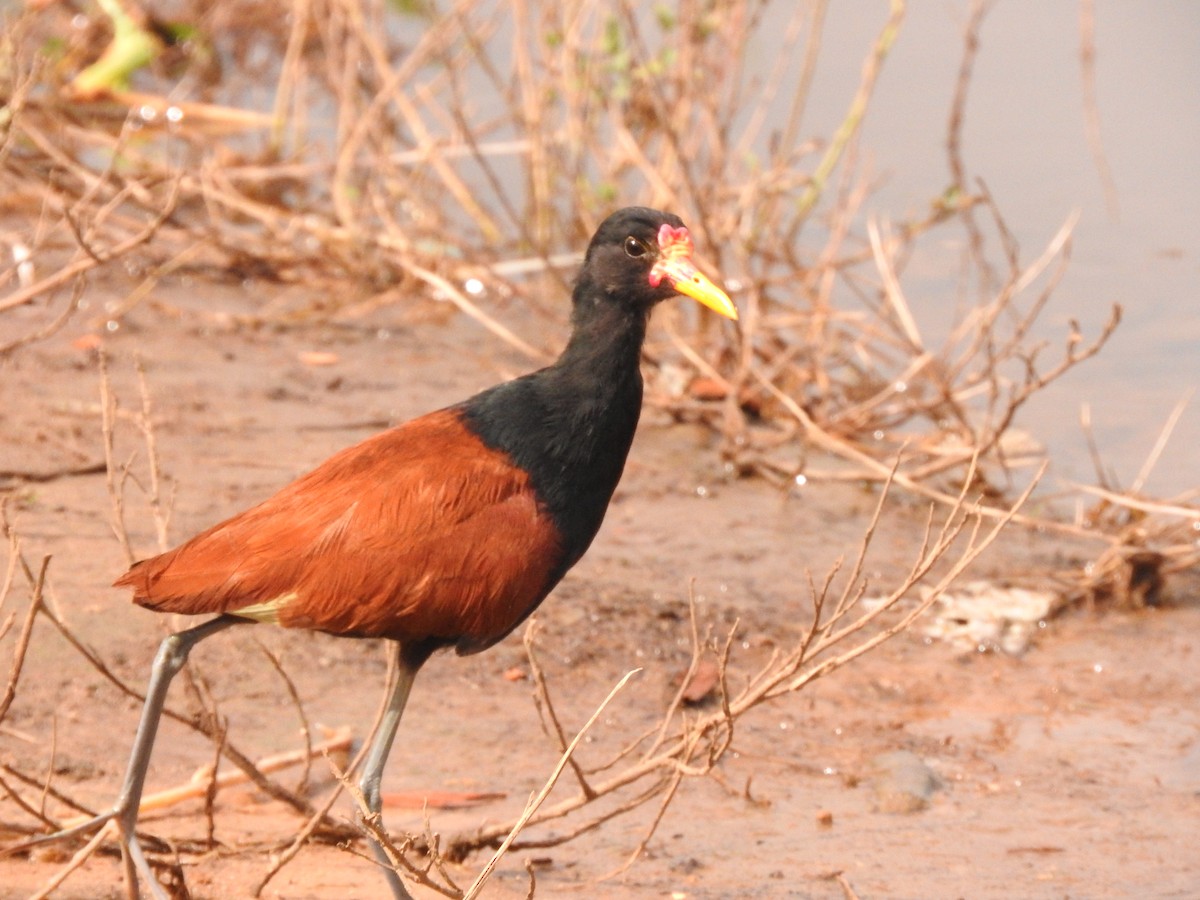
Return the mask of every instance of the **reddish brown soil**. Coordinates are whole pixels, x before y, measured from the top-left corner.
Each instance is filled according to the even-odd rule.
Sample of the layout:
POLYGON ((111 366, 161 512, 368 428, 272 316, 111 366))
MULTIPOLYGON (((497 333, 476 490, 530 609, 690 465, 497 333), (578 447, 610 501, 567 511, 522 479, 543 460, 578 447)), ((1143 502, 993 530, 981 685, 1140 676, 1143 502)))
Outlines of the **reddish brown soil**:
MULTIPOLYGON (((643 856, 621 876, 598 880, 624 863, 654 815, 652 806, 557 848, 517 851, 504 859, 485 896, 525 897, 527 860, 536 860, 537 897, 842 898, 838 875, 861 897, 1192 897, 1200 895, 1195 826, 1200 814, 1200 612, 1193 582, 1170 584, 1171 607, 1142 613, 1075 613, 1051 622, 1023 657, 968 654, 907 634, 799 694, 755 710, 739 723, 733 750, 714 777, 685 781, 643 856), (872 759, 897 749, 915 752, 940 779, 927 809, 903 815, 882 811, 872 784, 872 759)), ((594 765, 652 722, 688 658, 687 591, 694 578, 701 616, 721 632, 736 621, 735 678, 796 638, 807 616, 805 567, 819 574, 856 548, 875 497, 857 488, 813 484, 791 497, 757 481, 727 481, 705 434, 648 413, 608 521, 593 550, 539 611, 543 663, 567 727, 578 727, 622 674, 637 666, 644 671, 604 716, 581 758, 594 765)), ((450 402, 525 367, 468 322, 435 323, 394 307, 348 324, 283 330, 224 326, 251 298, 241 289, 175 284, 159 293, 181 316, 142 307, 104 340, 122 409, 138 408, 133 356, 145 360, 163 469, 172 480, 170 538, 176 541, 266 495, 335 450, 389 423, 450 402), (308 366, 300 355, 313 349, 338 354, 332 366, 308 366)), ((506 671, 526 667, 519 634, 476 658, 436 657, 421 674, 387 774, 387 791, 501 791, 506 799, 470 810, 430 812, 432 828, 444 836, 513 816, 547 776, 558 754, 543 734, 527 680, 508 680, 506 671)), ((50 604, 119 676, 140 687, 164 629, 180 626, 138 609, 109 584, 124 568, 102 473, 39 480, 1 479, 24 553, 33 562, 50 553, 50 604)), ((366 730, 378 702, 385 670, 383 649, 375 644, 261 628, 240 628, 203 644, 193 656, 229 724, 229 739, 254 757, 299 747, 299 717, 259 645, 279 652, 311 722, 366 730)), ((98 808, 114 797, 138 712, 41 620, 0 743, 2 762, 39 777, 53 770, 55 787, 98 808)), ((103 461, 94 353, 73 345, 89 322, 75 328, 1 362, 0 469, 47 475, 103 461)), ((188 885, 196 898, 246 897, 301 821, 283 806, 240 788, 219 796, 214 820, 218 851, 184 859, 188 885)), ((263 896, 294 899, 381 898, 383 885, 370 865, 332 846, 311 846, 270 883, 263 896)), ((1089 552, 1015 531, 978 565, 979 578, 1046 569, 1089 552)), ((897 582, 919 535, 919 515, 900 497, 888 512, 866 572, 882 586, 897 582)), ((163 729, 149 781, 151 790, 184 782, 213 756, 205 740, 169 722, 163 729)), ((61 869, 61 855, 0 859, 0 897, 26 897, 61 869)), ((122 897, 117 859, 97 856, 53 894, 61 898, 122 897)), ((146 831, 194 841, 206 833, 199 802, 145 818, 146 831)), ((126 521, 137 553, 154 552, 154 525, 137 484, 129 483, 126 521)), ((119 456, 146 471, 137 433, 127 416, 119 425, 119 456)), ((0 800, 3 826, 31 827, 30 817, 7 798, 0 800)), ((28 596, 19 580, 0 612, 21 618, 28 596)), ((391 811, 391 829, 421 830, 421 813, 391 811)), ((474 855, 451 872, 468 884, 485 860, 474 855)), ((16 626, 0 643, 0 669, 11 658, 16 626)), ((96 315, 107 295, 93 290, 87 315, 96 315)), ((188 701, 177 684, 170 702, 184 709, 188 701)), ((35 315, 2 322, 16 332, 35 315)))

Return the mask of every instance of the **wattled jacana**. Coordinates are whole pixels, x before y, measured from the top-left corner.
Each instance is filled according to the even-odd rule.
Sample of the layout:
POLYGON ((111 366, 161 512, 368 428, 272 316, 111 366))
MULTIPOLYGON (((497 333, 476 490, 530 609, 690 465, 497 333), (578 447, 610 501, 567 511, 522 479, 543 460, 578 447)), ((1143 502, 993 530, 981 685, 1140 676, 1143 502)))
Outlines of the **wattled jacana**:
MULTIPOLYGON (((416 672, 436 649, 453 646, 460 655, 478 652, 501 640, 532 612, 591 545, 623 469, 640 413, 642 389, 639 359, 651 307, 674 294, 687 295, 730 319, 738 316, 728 296, 699 272, 692 260, 692 240, 678 217, 646 208, 625 208, 606 218, 591 241, 573 293, 572 335, 556 363, 367 439, 333 457, 268 500, 201 533, 174 550, 136 564, 115 583, 133 589, 135 603, 155 611, 219 616, 166 638, 158 651, 122 792, 112 810, 69 832, 76 835, 116 818, 124 847, 157 896, 163 896, 136 839, 135 824, 146 771, 168 686, 197 642, 235 624, 261 621, 344 636, 389 638, 394 642, 400 671, 386 713, 365 760, 360 784, 370 810, 379 813, 381 776, 416 672)), ((395 898, 409 896, 380 847, 374 846, 395 898)))

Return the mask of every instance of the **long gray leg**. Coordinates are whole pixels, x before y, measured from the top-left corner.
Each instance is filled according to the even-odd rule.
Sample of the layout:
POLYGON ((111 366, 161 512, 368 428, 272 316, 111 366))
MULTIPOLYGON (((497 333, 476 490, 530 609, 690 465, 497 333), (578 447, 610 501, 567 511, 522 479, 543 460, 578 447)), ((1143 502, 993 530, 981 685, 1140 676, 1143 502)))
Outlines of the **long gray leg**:
POLYGON ((149 763, 168 689, 173 678, 184 666, 193 647, 202 640, 237 624, 246 624, 246 620, 230 616, 221 616, 193 628, 168 636, 161 644, 155 659, 140 722, 136 734, 123 786, 112 811, 124 833, 132 838, 149 763))
POLYGON ((131 862, 147 881, 155 898, 167 899, 144 855, 135 833, 138 812, 152 750, 169 686, 173 678, 183 667, 192 648, 201 640, 237 624, 244 624, 246 620, 223 615, 195 627, 171 635, 164 639, 156 656, 122 789, 112 809, 76 827, 32 840, 14 850, 90 832, 115 818, 119 828, 119 836, 128 866, 131 862))
MULTIPOLYGON (((358 784, 370 813, 381 823, 381 785, 383 770, 392 747, 395 736, 417 672, 429 653, 407 653, 403 645, 397 643, 397 678, 379 727, 369 748, 358 784)), ((373 854, 382 866, 394 900, 413 900, 382 846, 372 839, 371 846, 373 854)))

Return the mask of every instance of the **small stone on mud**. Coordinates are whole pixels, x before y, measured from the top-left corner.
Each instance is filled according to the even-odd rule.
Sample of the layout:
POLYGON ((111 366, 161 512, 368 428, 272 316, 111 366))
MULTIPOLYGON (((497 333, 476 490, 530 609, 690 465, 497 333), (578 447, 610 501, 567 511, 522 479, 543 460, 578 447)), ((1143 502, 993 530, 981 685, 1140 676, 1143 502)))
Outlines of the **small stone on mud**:
POLYGON ((871 784, 874 795, 874 806, 877 811, 890 814, 911 814, 927 808, 933 793, 939 786, 939 778, 917 755, 908 751, 897 751, 878 755, 871 762, 871 784))
POLYGON ((681 874, 692 874, 705 868, 705 863, 694 857, 686 857, 671 864, 671 871, 681 874))
POLYGON ((719 669, 715 661, 706 657, 700 660, 690 678, 683 687, 682 694, 683 701, 690 705, 700 705, 713 695, 719 682, 719 669))
POLYGON ((834 816, 832 811, 823 809, 817 812, 815 817, 818 827, 823 828, 832 828, 834 821, 834 816))

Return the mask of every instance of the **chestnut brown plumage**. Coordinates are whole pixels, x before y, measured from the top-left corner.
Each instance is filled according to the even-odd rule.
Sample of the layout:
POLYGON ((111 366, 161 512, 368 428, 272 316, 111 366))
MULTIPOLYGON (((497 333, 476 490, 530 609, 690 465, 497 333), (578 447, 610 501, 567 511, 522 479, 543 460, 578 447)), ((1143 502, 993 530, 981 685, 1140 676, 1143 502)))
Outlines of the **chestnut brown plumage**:
POLYGON ((528 473, 513 464, 504 453, 482 444, 455 410, 442 410, 394 428, 341 452, 262 503, 202 533, 172 551, 134 565, 116 584, 133 588, 135 603, 157 611, 188 614, 225 613, 344 636, 485 646, 508 633, 549 586, 550 574, 562 559, 562 542, 550 516, 540 505, 528 473))
MULTIPOLYGON (((257 621, 348 636, 394 640, 400 673, 383 720, 365 759, 360 784, 370 810, 379 812, 382 774, 414 676, 433 651, 452 646, 461 654, 480 651, 506 636, 536 607, 592 543, 622 472, 640 412, 642 389, 639 359, 650 309, 665 298, 682 293, 733 319, 737 313, 728 297, 694 267, 691 238, 677 216, 636 207, 620 210, 604 221, 591 241, 573 293, 572 337, 553 365, 367 439, 333 457, 268 500, 199 534, 175 549, 134 565, 116 584, 133 588, 135 602, 151 610, 218 617, 167 638, 158 652, 122 792, 112 810, 68 833, 77 834, 116 818, 129 863, 144 874, 157 898, 165 895, 150 871, 134 832, 142 788, 167 688, 195 643, 234 624, 257 621)), ((395 898, 410 896, 380 847, 374 847, 395 898)))

